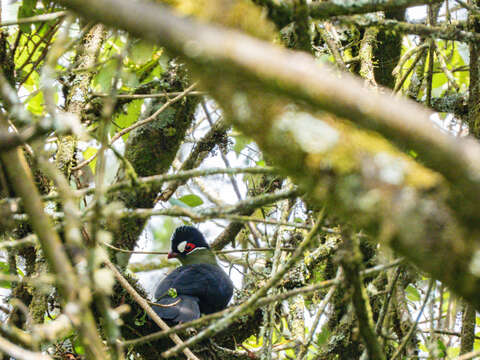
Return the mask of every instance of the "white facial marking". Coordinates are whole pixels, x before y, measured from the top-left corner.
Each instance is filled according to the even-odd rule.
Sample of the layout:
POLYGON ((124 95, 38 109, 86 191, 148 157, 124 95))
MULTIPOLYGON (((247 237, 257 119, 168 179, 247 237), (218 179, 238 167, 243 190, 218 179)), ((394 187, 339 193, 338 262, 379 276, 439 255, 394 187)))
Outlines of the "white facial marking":
POLYGON ((197 247, 195 248, 191 251, 188 253, 186 254, 188 255, 192 253, 193 253, 198 250, 203 250, 208 248, 205 247, 197 247))
POLYGON ((178 252, 183 253, 185 249, 187 242, 185 241, 180 242, 177 246, 177 248, 178 252))

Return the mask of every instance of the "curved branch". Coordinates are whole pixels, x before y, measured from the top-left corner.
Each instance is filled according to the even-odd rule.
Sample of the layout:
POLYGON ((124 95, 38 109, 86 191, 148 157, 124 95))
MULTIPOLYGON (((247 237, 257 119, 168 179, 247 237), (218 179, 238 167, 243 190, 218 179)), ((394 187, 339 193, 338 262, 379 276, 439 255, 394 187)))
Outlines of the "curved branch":
MULTIPOLYGON (((327 19, 336 16, 362 14, 381 11, 392 11, 415 6, 438 3, 443 2, 443 0, 358 0, 350 2, 344 1, 329 1, 311 2, 308 7, 310 17, 317 19, 327 19)), ((263 6, 267 9, 269 18, 276 24, 278 28, 282 28, 291 22, 293 11, 292 6, 286 5, 285 2, 278 2, 271 0, 252 0, 258 5, 263 6)))
POLYGON ((366 97, 367 91, 359 80, 348 74, 342 74, 341 80, 326 66, 321 66, 309 55, 288 51, 244 35, 238 32, 202 24, 175 16, 171 11, 162 6, 142 1, 132 3, 126 0, 58 0, 68 7, 89 18, 96 19, 110 25, 122 28, 136 35, 162 44, 175 53, 184 56, 195 69, 201 70, 203 76, 210 76, 209 69, 223 69, 224 80, 231 76, 238 80, 238 74, 244 74, 245 80, 260 84, 269 91, 286 96, 295 101, 303 101, 317 109, 325 110, 341 117, 347 118, 363 127, 377 131, 399 145, 415 150, 424 164, 439 172, 455 185, 462 196, 462 215, 469 213, 468 223, 480 225, 476 214, 480 214, 480 145, 469 139, 452 138, 435 127, 430 120, 431 112, 409 100, 391 97, 385 89, 386 94, 370 92, 366 97))

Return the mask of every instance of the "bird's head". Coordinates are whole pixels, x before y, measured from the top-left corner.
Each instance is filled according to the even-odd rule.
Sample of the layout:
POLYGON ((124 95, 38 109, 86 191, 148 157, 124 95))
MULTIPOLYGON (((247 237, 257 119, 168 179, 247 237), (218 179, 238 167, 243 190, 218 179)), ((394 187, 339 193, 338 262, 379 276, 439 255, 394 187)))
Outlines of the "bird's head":
MULTIPOLYGON (((178 258, 182 264, 203 263, 210 263, 212 262, 211 258, 213 254, 210 250, 210 248, 203 235, 199 230, 191 226, 181 226, 176 229, 172 236, 171 243, 171 250, 168 254, 168 258, 178 258)), ((213 255, 213 261, 216 261, 213 255)))

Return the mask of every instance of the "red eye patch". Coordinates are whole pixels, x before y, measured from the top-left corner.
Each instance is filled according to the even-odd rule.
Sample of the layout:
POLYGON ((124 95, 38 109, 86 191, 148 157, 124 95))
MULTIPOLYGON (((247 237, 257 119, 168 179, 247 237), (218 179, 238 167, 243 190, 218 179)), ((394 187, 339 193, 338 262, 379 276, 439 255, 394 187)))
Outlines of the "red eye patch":
POLYGON ((196 246, 192 243, 187 243, 185 247, 185 252, 191 252, 196 246))

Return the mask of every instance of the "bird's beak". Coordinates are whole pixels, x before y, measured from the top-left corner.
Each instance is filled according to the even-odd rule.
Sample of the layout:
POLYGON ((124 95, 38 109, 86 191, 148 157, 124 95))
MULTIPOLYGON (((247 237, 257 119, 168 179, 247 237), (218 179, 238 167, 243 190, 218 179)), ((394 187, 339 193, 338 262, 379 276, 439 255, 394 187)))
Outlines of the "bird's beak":
POLYGON ((179 257, 177 256, 179 255, 173 252, 169 252, 167 256, 168 259, 175 258, 179 257))

